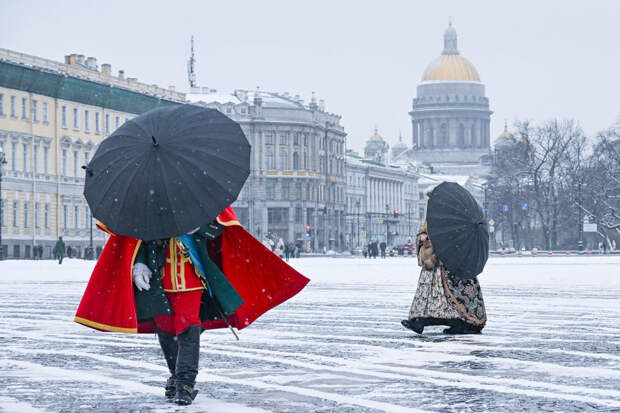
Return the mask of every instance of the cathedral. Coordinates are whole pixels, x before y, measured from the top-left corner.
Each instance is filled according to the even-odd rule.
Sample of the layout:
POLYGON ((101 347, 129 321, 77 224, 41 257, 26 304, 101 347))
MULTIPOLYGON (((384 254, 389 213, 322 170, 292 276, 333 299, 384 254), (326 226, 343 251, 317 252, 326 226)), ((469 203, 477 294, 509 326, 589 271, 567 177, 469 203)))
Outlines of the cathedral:
POLYGON ((437 172, 452 174, 481 175, 487 170, 490 159, 490 116, 489 101, 485 94, 485 88, 476 69, 472 63, 460 54, 457 45, 457 33, 451 23, 444 33, 444 48, 442 54, 430 63, 423 73, 421 82, 417 87, 417 95, 413 100, 412 109, 409 113, 412 124, 412 148, 408 151, 409 159, 414 162, 427 165, 437 172))

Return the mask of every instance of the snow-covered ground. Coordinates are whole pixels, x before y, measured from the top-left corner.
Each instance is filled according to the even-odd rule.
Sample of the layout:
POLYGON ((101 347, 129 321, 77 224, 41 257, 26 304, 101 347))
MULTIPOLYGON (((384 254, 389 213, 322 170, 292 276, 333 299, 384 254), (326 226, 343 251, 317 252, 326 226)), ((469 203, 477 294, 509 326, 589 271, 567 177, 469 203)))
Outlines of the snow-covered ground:
POLYGON ((428 328, 422 336, 402 328, 399 321, 407 316, 419 270, 413 257, 385 259, 313 258, 291 260, 291 264, 313 280, 298 296, 267 314, 241 333, 238 343, 228 331, 212 331, 202 334, 201 367, 197 385, 200 392, 193 406, 182 408, 164 402, 163 387, 167 374, 155 336, 100 333, 74 323, 73 316, 94 263, 68 259, 61 265, 51 261, 0 261, 0 410, 8 412, 132 411, 243 412, 266 411, 289 412, 447 411, 549 411, 620 410, 620 257, 570 257, 492 258, 480 279, 490 320, 480 336, 445 336, 439 327, 428 328))

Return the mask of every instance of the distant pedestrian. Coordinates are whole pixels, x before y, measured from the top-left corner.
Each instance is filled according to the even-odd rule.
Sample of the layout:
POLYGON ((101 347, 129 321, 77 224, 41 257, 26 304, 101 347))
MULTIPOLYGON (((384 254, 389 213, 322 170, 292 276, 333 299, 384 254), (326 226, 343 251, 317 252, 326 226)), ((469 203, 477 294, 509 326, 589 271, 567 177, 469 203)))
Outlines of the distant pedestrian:
POLYGON ((42 245, 39 245, 35 248, 39 251, 38 252, 39 259, 43 259, 43 249, 42 245))
POLYGON ((298 245, 296 243, 294 247, 293 254, 294 258, 299 258, 300 253, 300 249, 298 245))
POLYGON ((61 236, 59 236, 53 250, 54 258, 59 260, 59 264, 62 264, 62 261, 64 257, 66 250, 64 241, 63 241, 61 236))
POLYGON ((289 244, 290 243, 288 243, 284 245, 284 251, 285 259, 288 263, 290 256, 291 250, 289 244))
POLYGON ((371 244, 372 252, 372 258, 375 259, 377 258, 378 254, 378 250, 379 250, 377 241, 373 241, 371 244))
POLYGON ((386 257, 386 251, 387 245, 385 241, 380 242, 381 256, 384 260, 386 257))

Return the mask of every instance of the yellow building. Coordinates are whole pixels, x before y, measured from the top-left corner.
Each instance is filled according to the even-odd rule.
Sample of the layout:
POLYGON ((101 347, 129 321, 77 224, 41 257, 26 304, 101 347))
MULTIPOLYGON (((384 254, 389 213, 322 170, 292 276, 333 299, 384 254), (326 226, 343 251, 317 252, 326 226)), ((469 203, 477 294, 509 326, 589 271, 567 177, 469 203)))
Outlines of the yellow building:
MULTIPOLYGON (((65 56, 65 62, 61 63, 0 48, 0 147, 7 161, 2 167, 1 214, 2 256, 12 258, 32 258, 35 247, 43 247, 43 258, 51 258, 53 245, 60 235, 76 256, 83 256, 85 248, 90 245, 92 221, 88 206, 83 196, 84 172, 81 166, 87 164, 102 140, 127 120, 156 106, 185 102, 185 94, 141 83, 133 78, 126 78, 120 69, 117 76, 112 75, 110 64, 103 64, 99 70, 95 58, 78 55, 65 56)), ((103 233, 95 229, 92 233, 94 248, 102 247, 104 242, 103 233)))

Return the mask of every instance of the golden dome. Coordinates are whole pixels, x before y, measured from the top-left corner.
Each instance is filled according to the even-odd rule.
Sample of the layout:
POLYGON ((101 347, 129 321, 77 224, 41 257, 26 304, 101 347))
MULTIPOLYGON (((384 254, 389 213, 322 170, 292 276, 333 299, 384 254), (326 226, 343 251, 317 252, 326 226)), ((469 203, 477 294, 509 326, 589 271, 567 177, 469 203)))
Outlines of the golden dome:
POLYGON ((508 131, 507 126, 507 122, 505 122, 505 126, 504 131, 498 136, 498 140, 500 138, 504 138, 513 139, 514 137, 514 135, 510 132, 508 131))
POLYGON ((480 82, 480 78, 478 72, 471 62, 462 56, 454 54, 443 54, 428 65, 422 76, 422 82, 429 81, 465 81, 480 82))
POLYGON ((444 48, 442 54, 428 65, 422 76, 422 82, 433 81, 459 81, 480 82, 480 78, 478 72, 471 62, 465 58, 459 55, 457 44, 457 35, 456 31, 450 22, 449 26, 444 33, 444 48))
POLYGON ((369 141, 383 141, 383 139, 378 133, 377 127, 376 129, 375 127, 374 134, 374 135, 369 138, 369 141))
POLYGON ((392 147, 394 148, 407 148, 407 146, 402 140, 402 135, 399 136, 399 141, 392 147))

